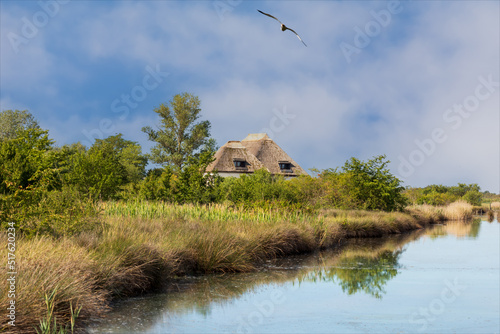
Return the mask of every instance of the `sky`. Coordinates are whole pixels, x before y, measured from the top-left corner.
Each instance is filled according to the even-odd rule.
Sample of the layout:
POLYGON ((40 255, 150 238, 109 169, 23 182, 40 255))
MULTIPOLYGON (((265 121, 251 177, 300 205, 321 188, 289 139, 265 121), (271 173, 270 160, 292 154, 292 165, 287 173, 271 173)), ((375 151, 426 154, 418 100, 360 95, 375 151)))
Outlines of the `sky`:
POLYGON ((234 0, 174 1, 88 1, 68 0, 12 1, 0 0, 0 110, 29 110, 59 146, 80 141, 89 147, 95 139, 121 133, 125 139, 139 142, 145 154, 154 145, 140 129, 144 126, 159 126, 159 119, 154 109, 169 102, 174 95, 185 92, 198 96, 201 102, 201 119, 211 121, 211 134, 220 147, 230 140, 241 140, 251 133, 265 132, 304 169, 323 169, 340 167, 353 156, 363 161, 386 154, 391 172, 402 180, 405 186, 421 187, 432 184, 476 183, 485 191, 500 193, 500 77, 500 1, 256 1, 234 0), (299 34, 306 46, 290 31, 281 31, 279 22, 259 13, 257 9, 273 15, 299 34))

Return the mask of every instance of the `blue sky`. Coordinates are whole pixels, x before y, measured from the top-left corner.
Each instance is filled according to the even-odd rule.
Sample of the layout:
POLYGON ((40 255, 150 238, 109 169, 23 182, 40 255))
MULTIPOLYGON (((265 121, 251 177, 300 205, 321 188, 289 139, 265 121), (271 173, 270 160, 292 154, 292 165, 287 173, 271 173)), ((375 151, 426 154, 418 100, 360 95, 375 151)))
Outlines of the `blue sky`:
POLYGON ((121 133, 128 139, 139 142, 146 153, 152 145, 141 131, 142 126, 160 124, 153 109, 169 101, 176 93, 189 92, 200 97, 203 117, 212 123, 212 134, 220 147, 229 140, 243 139, 248 133, 266 132, 305 169, 338 167, 353 156, 363 160, 386 153, 392 171, 411 187, 432 184, 478 183, 483 190, 500 193, 499 49, 500 45, 499 1, 215 1, 79 1, 75 0, 9 1, 1 0, 0 109, 29 109, 59 146, 79 141, 90 144, 93 139, 121 133), (273 14, 303 37, 306 47, 289 31, 281 32, 278 22, 258 13, 257 9, 273 14))

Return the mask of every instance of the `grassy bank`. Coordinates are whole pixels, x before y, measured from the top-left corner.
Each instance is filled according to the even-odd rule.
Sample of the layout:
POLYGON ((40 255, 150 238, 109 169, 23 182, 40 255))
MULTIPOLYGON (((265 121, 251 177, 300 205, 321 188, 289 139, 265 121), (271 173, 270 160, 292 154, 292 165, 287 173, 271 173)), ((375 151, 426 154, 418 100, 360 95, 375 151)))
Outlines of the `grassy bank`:
MULTIPOLYGON (((446 218, 468 218, 470 214, 465 205, 431 210, 426 207, 412 207, 405 213, 393 213, 366 211, 323 210, 313 213, 272 209, 247 210, 225 205, 198 206, 192 205, 171 205, 158 202, 107 202, 101 204, 100 225, 91 230, 74 235, 57 238, 43 237, 24 238, 19 235, 16 240, 16 332, 34 332, 39 323, 46 315, 45 296, 54 293, 54 316, 59 324, 69 324, 71 317, 71 309, 82 308, 77 322, 81 328, 89 319, 105 312, 109 301, 114 298, 130 296, 157 289, 168 282, 168 277, 219 272, 235 272, 252 271, 267 259, 333 247, 340 244, 348 238, 378 236, 417 229, 446 218)), ((0 308, 5 310, 10 300, 5 293, 1 295, 0 308)), ((13 329, 7 323, 7 319, 2 316, 1 331, 8 332, 13 329)), ((3 232, 0 237, 2 243, 7 244, 7 235, 3 232)), ((7 250, 4 246, 1 251, 2 258, 7 259, 7 250)))

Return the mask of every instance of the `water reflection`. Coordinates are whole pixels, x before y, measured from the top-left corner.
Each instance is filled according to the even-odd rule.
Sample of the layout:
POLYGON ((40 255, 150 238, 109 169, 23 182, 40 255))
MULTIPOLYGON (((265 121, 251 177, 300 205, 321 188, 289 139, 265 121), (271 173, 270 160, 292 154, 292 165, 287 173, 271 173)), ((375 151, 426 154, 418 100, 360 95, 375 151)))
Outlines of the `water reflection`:
POLYGON ((374 255, 367 253, 357 252, 353 254, 348 252, 340 256, 336 266, 331 267, 320 270, 311 271, 306 277, 307 280, 312 281, 320 280, 338 283, 344 292, 350 295, 361 291, 380 299, 385 292, 384 287, 386 283, 398 274, 398 269, 401 267, 398 260, 404 249, 399 249, 394 251, 386 250, 381 251, 374 255))
POLYGON ((450 235, 459 238, 468 238, 475 239, 478 237, 481 224, 481 219, 477 219, 468 222, 456 221, 446 222, 446 224, 441 225, 437 225, 432 228, 428 230, 427 235, 432 239, 443 237, 450 235))
POLYGON ((404 268, 400 263, 401 256, 406 251, 409 244, 423 237, 433 239, 449 236, 453 238, 477 238, 479 234, 480 222, 475 221, 470 223, 454 222, 428 229, 415 231, 411 233, 371 239, 351 239, 340 248, 310 255, 289 257, 270 261, 258 272, 241 274, 211 275, 199 277, 187 277, 170 280, 168 289, 162 293, 131 299, 117 303, 105 319, 101 319, 90 331, 96 333, 110 333, 149 332, 159 324, 166 326, 177 317, 195 314, 209 319, 214 308, 221 307, 231 307, 239 300, 264 288, 275 289, 293 284, 318 283, 325 283, 340 287, 345 295, 362 294, 379 299, 384 299, 387 283, 395 278, 404 268))

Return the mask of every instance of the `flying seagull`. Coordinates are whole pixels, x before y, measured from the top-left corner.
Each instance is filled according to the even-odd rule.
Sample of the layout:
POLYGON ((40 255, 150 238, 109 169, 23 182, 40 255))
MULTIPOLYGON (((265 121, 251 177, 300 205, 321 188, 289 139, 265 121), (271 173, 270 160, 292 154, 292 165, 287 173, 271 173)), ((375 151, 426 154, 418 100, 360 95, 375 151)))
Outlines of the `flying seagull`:
POLYGON ((266 13, 259 10, 257 11, 260 12, 262 14, 272 18, 278 21, 281 25, 281 29, 282 31, 289 30, 293 32, 303 44, 307 47, 307 46, 297 33, 292 29, 285 26, 280 20, 275 17, 271 15, 266 13))

